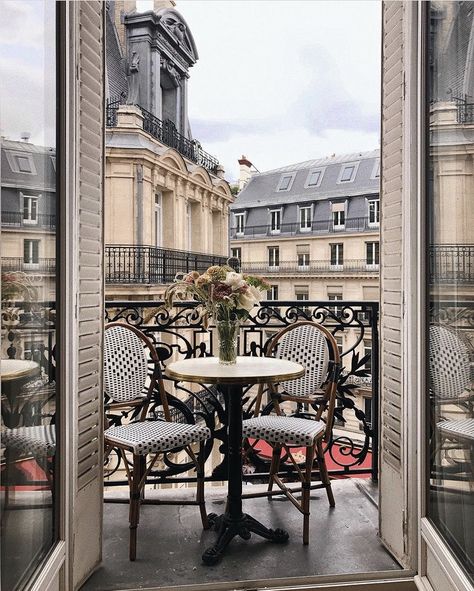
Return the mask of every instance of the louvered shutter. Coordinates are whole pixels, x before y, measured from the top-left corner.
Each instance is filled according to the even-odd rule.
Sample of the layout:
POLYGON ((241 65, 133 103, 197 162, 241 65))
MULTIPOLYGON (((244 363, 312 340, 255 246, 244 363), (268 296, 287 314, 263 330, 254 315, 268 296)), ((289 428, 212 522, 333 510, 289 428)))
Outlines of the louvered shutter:
POLYGON ((74 561, 73 566, 75 588, 86 578, 101 559, 102 485, 102 388, 101 382, 103 319, 103 230, 102 216, 103 202, 104 127, 104 71, 103 64, 104 40, 103 11, 106 4, 96 0, 73 3, 78 27, 78 43, 76 49, 79 91, 78 102, 78 200, 78 237, 79 241, 78 264, 79 293, 78 298, 78 377, 77 402, 77 471, 74 534, 74 561))
POLYGON ((381 283, 381 375, 380 484, 380 530, 383 541, 402 563, 405 559, 403 519, 406 499, 402 466, 403 451, 402 424, 403 395, 402 318, 402 217, 403 187, 402 183, 404 96, 404 47, 403 24, 405 6, 403 2, 383 2, 382 95, 382 142, 381 209, 381 240, 382 264, 380 277, 381 283))

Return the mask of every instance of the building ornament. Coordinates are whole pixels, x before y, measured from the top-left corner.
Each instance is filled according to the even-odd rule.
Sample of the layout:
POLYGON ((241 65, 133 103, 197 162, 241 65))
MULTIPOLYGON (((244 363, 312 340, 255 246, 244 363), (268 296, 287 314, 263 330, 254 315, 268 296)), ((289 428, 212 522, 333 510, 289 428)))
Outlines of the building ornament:
POLYGON ((174 37, 177 41, 180 46, 185 42, 186 25, 175 18, 171 16, 162 19, 161 22, 166 28, 174 37))
POLYGON ((175 87, 181 86, 182 78, 181 74, 178 70, 172 60, 161 57, 160 60, 160 65, 161 69, 167 72, 171 79, 175 87))
POLYGON ((127 104, 137 104, 139 97, 139 66, 140 58, 136 51, 132 51, 132 55, 128 67, 127 79, 128 83, 128 91, 127 104))

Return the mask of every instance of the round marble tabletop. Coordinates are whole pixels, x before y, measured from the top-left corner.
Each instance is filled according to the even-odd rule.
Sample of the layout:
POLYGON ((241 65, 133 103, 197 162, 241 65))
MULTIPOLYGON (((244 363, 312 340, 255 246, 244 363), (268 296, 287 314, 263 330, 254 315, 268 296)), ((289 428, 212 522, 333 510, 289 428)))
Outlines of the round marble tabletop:
POLYGON ((286 360, 267 357, 259 357, 239 356, 235 365, 224 365, 219 363, 218 358, 214 357, 195 358, 182 360, 170 363, 165 370, 166 375, 174 380, 213 384, 211 383, 230 384, 273 383, 295 379, 304 375, 305 370, 302 365, 286 360))
POLYGON ((17 359, 0 359, 0 372, 2 381, 8 381, 20 379, 30 376, 39 370, 39 364, 33 361, 17 359))

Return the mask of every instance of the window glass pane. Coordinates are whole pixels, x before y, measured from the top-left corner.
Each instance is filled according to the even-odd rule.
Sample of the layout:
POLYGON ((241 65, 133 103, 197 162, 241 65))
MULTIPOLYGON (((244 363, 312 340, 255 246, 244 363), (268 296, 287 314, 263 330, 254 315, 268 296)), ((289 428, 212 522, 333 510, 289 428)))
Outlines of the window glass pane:
POLYGON ((2 89, 0 93, 1 133, 1 228, 2 234, 1 271, 1 324, 2 332, 1 355, 1 428, 2 432, 1 477, 1 589, 20 590, 27 586, 32 573, 47 555, 57 538, 57 524, 55 508, 57 455, 56 450, 55 318, 59 316, 56 306, 56 234, 56 174, 54 157, 56 153, 56 6, 53 0, 27 0, 8 2, 0 0, 0 15, 8 26, 0 41, 0 69, 2 89))
POLYGON ((353 166, 347 166, 349 167, 345 167, 342 173, 341 178, 340 180, 343 182, 351 180, 354 170, 355 167, 353 166))
POLYGON ((474 294, 474 171, 473 167, 474 79, 473 70, 474 46, 474 12, 472 2, 429 2, 428 67, 429 93, 427 176, 427 197, 429 256, 428 296, 429 318, 427 335, 428 345, 426 353, 429 414, 427 418, 429 482, 428 515, 470 577, 474 581, 474 538, 473 534, 474 514, 473 490, 474 482, 474 425, 472 371, 474 332, 472 321, 474 294))

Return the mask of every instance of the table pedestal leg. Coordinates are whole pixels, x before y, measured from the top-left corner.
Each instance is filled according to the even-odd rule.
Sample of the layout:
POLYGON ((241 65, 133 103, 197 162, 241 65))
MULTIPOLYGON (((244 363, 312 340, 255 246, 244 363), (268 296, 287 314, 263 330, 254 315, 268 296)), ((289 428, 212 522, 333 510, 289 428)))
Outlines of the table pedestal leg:
POLYGON ((287 532, 281 529, 269 529, 252 517, 242 512, 242 385, 229 385, 223 387, 228 420, 228 494, 226 512, 220 516, 209 514, 209 521, 219 534, 216 543, 205 551, 202 557, 203 562, 208 565, 217 563, 228 544, 237 535, 247 541, 253 533, 277 543, 287 542, 289 536, 287 532))

